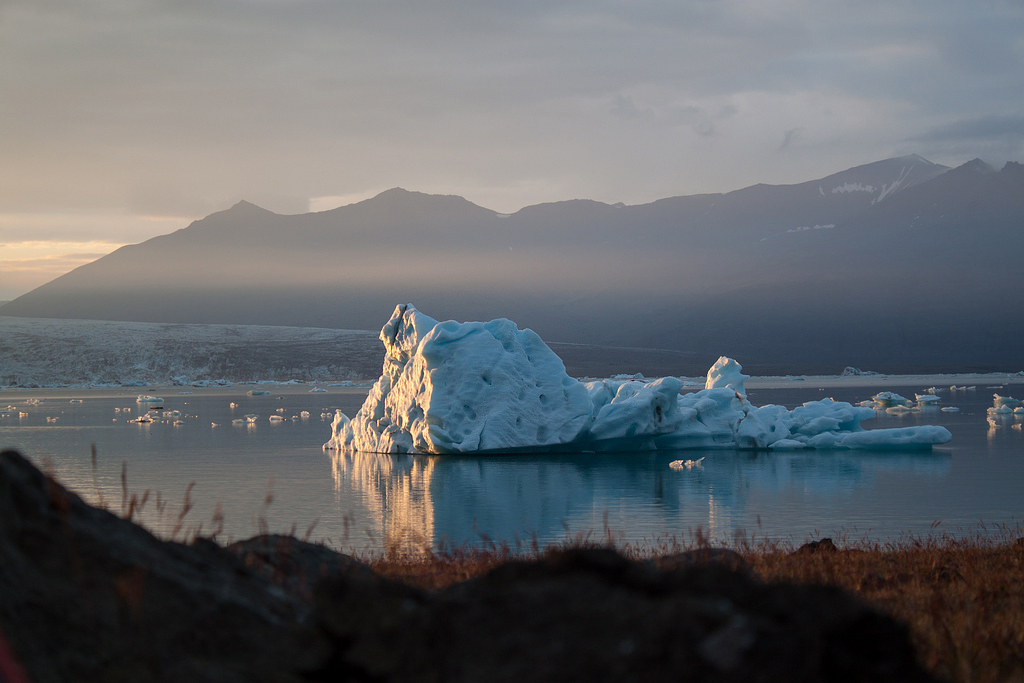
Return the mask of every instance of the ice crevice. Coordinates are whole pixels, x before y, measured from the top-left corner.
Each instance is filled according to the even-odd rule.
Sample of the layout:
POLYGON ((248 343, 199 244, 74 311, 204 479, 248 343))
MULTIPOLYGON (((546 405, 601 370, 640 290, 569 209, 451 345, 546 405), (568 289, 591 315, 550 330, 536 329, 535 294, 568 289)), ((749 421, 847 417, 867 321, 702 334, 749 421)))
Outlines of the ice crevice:
POLYGON ((561 360, 531 329, 520 329, 508 318, 484 322, 439 322, 408 304, 398 306, 379 334, 385 348, 382 373, 353 419, 338 410, 325 449, 385 453, 451 454, 556 451, 617 451, 731 448, 760 450, 827 449, 927 449, 952 439, 945 427, 928 425, 866 431, 860 423, 877 415, 873 408, 828 399, 808 402, 792 410, 778 405, 753 406, 747 399, 741 365, 724 355, 709 369, 704 389, 683 394, 684 382, 672 376, 645 382, 637 379, 607 379, 584 383, 568 376, 561 360))

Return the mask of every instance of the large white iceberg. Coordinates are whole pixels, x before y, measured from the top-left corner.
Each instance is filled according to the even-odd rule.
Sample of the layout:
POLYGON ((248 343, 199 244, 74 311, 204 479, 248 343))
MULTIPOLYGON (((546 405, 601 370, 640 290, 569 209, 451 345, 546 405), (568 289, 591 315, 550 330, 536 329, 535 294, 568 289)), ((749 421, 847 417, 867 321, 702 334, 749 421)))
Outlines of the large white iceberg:
POLYGON ((951 440, 949 431, 938 425, 864 431, 859 422, 876 416, 873 409, 827 399, 807 403, 791 411, 776 405, 756 407, 747 401, 740 364, 723 356, 709 370, 704 391, 680 394, 684 382, 671 376, 647 382, 624 378, 583 383, 567 375, 563 363, 535 333, 506 319, 470 323, 439 322, 408 305, 399 305, 379 335, 386 349, 383 371, 354 419, 337 412, 326 449, 388 453, 421 453, 442 454, 564 450, 568 451, 731 448, 752 449, 833 448, 927 448, 951 440))

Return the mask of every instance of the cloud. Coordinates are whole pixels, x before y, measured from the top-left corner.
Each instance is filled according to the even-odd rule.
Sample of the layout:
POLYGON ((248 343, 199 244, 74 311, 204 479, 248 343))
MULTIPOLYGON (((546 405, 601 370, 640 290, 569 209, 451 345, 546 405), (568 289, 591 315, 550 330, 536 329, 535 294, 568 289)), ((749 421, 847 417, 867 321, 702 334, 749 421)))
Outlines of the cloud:
MULTIPOLYGON (((917 132, 1024 110, 1024 10, 1011 1, 968 6, 948 0, 895 3, 726 0, 673 3, 657 0, 560 0, 508 3, 441 0, 419 3, 306 0, 116 0, 9 0, 0 9, 0 69, 0 214, 163 215, 185 223, 244 199, 281 213, 294 213, 324 197, 365 196, 379 188, 398 186, 430 192, 457 193, 496 210, 513 211, 527 204, 575 197, 634 202, 675 194, 728 190, 757 182, 796 182, 888 156, 915 142, 946 155, 956 153, 947 141, 915 139, 917 132)), ((81 231, 101 231, 95 221, 84 221, 81 231)))
POLYGON ((1012 141, 1018 144, 1024 141, 1024 114, 1015 116, 991 116, 959 121, 938 127, 911 138, 911 140, 928 143, 941 142, 980 141, 1012 141))
POLYGON ((1024 115, 1008 116, 984 116, 939 126, 908 139, 908 146, 920 150, 922 154, 940 159, 944 157, 981 157, 998 166, 1008 161, 1019 160, 1024 156, 1024 115))

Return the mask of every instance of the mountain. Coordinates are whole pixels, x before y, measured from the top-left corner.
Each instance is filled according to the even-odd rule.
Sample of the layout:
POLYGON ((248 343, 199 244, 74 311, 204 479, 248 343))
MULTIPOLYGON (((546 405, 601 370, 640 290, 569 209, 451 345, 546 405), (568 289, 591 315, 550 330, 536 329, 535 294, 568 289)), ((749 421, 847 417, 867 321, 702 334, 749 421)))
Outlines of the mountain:
POLYGON ((728 193, 674 197, 632 207, 578 199, 531 206, 506 216, 454 196, 427 195, 395 188, 366 201, 323 212, 284 217, 243 201, 175 232, 120 249, 1 306, 0 315, 156 322, 280 325, 377 330, 398 302, 412 302, 434 317, 467 320, 509 317, 550 341, 685 350, 711 359, 724 352, 765 370, 818 368, 829 372, 850 364, 875 370, 1024 368, 1023 324, 1010 307, 1024 282, 1018 262, 1024 240, 1024 166, 1011 162, 998 171, 977 160, 951 170, 914 155, 863 165, 817 180, 791 185, 757 185, 728 193))

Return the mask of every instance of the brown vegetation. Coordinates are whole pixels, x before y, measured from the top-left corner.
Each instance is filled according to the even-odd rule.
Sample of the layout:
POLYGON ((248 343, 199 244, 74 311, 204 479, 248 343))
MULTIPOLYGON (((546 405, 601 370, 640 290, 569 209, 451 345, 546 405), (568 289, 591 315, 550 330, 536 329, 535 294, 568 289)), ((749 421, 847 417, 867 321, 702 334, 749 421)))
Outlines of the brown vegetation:
MULTIPOLYGON (((840 587, 909 626, 920 663, 931 673, 945 680, 974 683, 1024 681, 1024 538, 1013 538, 1020 531, 1002 529, 991 535, 965 539, 948 536, 906 539, 887 543, 864 541, 835 545, 828 539, 796 548, 783 543, 739 543, 736 549, 753 573, 763 581, 840 587)), ((426 551, 404 552, 396 547, 365 561, 379 574, 419 588, 438 590, 486 573, 513 559, 542 558, 546 551, 493 546, 489 549, 455 548, 438 553, 426 551)), ((654 559, 709 545, 698 533, 692 543, 667 542, 653 548, 617 547, 620 552, 634 560, 654 559)), ((575 538, 564 545, 601 545, 575 538)))

